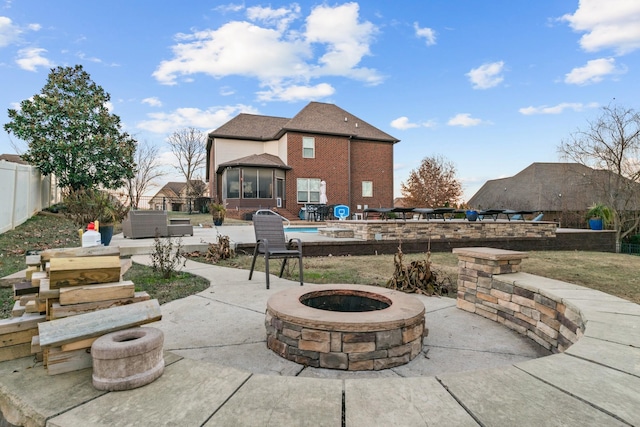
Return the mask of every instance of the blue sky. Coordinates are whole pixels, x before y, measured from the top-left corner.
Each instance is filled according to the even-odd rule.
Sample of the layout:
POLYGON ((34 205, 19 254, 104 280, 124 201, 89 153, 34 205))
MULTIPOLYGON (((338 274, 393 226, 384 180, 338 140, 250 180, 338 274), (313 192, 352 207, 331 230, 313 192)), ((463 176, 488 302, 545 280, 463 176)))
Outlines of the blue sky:
MULTIPOLYGON (((6 110, 41 91, 51 67, 82 64, 93 80, 111 94, 111 111, 121 117, 124 129, 139 140, 158 146, 167 168, 174 160, 166 146, 166 137, 178 128, 193 127, 209 132, 242 112, 291 118, 310 101, 331 102, 401 140, 394 149, 396 196, 400 196, 400 185, 426 156, 441 155, 455 164, 467 200, 488 180, 514 175, 533 162, 555 162, 560 141, 598 116, 600 107, 613 103, 637 110, 640 97, 640 0, 459 0, 326 2, 308 1, 291 2, 137 1, 0 0, 0 124, 8 121, 6 110)), ((11 141, 24 152, 26 144, 1 130, 0 153, 15 153, 11 141)))

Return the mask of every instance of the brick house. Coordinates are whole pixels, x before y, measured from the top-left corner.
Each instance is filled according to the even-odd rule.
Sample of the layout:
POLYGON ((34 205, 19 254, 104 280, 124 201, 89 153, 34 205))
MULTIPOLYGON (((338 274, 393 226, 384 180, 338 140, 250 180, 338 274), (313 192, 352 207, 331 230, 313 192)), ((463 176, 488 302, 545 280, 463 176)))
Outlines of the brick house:
POLYGON ((536 210, 544 213, 544 219, 559 222, 562 227, 583 228, 587 226, 585 215, 590 206, 599 202, 611 205, 610 194, 618 194, 616 210, 637 212, 639 208, 637 204, 640 185, 624 178, 617 180, 615 174, 606 170, 599 170, 575 163, 553 163, 535 162, 512 177, 489 180, 469 199, 469 206, 478 209, 495 209, 536 210), (618 182, 619 188, 615 188, 618 182))
POLYGON ((349 206, 352 213, 362 211, 365 206, 378 207, 393 207, 393 146, 400 141, 333 104, 311 102, 292 118, 240 114, 208 135, 207 150, 207 177, 211 197, 226 204, 228 215, 241 217, 243 213, 262 208, 273 208, 293 219, 307 203, 320 203, 322 181, 326 186, 327 205, 342 204, 349 206))
POLYGON ((192 190, 192 195, 187 194, 187 186, 186 182, 167 182, 149 201, 149 208, 153 210, 162 210, 188 212, 190 209, 198 211, 201 210, 200 201, 208 197, 208 188, 204 182, 200 180, 191 180, 192 190))

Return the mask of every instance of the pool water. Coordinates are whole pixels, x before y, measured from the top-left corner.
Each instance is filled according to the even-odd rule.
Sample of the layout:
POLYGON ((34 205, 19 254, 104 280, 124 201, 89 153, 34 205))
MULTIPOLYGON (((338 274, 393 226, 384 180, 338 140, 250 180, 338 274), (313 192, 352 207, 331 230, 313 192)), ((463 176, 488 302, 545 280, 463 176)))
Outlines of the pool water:
POLYGON ((289 228, 285 228, 285 232, 292 232, 311 233, 318 233, 318 227, 287 227, 289 228))

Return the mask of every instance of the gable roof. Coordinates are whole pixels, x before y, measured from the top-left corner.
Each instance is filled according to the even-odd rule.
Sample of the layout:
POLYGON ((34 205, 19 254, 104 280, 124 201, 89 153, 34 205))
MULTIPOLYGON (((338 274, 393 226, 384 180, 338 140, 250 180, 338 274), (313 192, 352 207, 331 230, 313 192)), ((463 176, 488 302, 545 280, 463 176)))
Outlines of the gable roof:
POLYGON ((292 168, 286 165, 278 156, 267 154, 255 154, 224 163, 223 163, 218 166, 217 172, 220 173, 224 168, 229 167, 249 166, 258 167, 278 168, 279 169, 288 170, 292 168))
MULTIPOLYGON (((186 186, 186 182, 167 182, 152 198, 152 199, 161 194, 162 194, 166 197, 176 198, 180 198, 182 192, 186 186)), ((191 180, 192 183, 197 183, 199 182, 203 184, 201 180, 191 180)))
POLYGON ((333 104, 315 102, 311 102, 291 119, 276 117, 245 114, 240 114, 210 133, 207 149, 210 148, 211 138, 245 139, 263 141, 278 139, 287 132, 302 132, 346 136, 358 139, 372 140, 395 143, 400 140, 384 132, 333 104))
POLYGON ((275 135, 283 128, 290 119, 285 118, 265 116, 241 113, 209 134, 209 137, 237 139, 244 139, 262 141, 271 140, 275 139, 275 135))
POLYGON ((577 163, 533 163, 512 177, 487 181, 470 199, 468 203, 472 207, 480 209, 504 209, 527 210, 556 211, 583 211, 595 203, 607 200, 606 196, 602 193, 603 183, 610 179, 611 171, 593 169, 577 163))
POLYGON ((24 165, 28 165, 29 163, 24 160, 23 160, 21 156, 17 154, 1 154, 0 157, 0 161, 5 161, 24 165))

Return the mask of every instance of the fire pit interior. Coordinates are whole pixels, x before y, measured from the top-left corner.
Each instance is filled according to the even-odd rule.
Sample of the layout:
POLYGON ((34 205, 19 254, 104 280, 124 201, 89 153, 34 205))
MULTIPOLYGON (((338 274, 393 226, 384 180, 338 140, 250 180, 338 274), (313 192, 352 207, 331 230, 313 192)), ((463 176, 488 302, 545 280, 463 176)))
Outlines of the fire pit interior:
POLYGON ((380 370, 408 363, 421 352, 423 338, 426 334, 423 304, 416 298, 398 291, 370 286, 354 285, 326 285, 291 288, 274 294, 268 301, 265 321, 268 347, 282 357, 304 365, 323 368, 349 370, 380 370))
POLYGON ((391 305, 391 301, 381 295, 368 292, 360 292, 349 290, 326 290, 328 291, 313 292, 303 295, 300 300, 306 306, 322 310, 345 312, 361 312, 385 309, 391 305))

